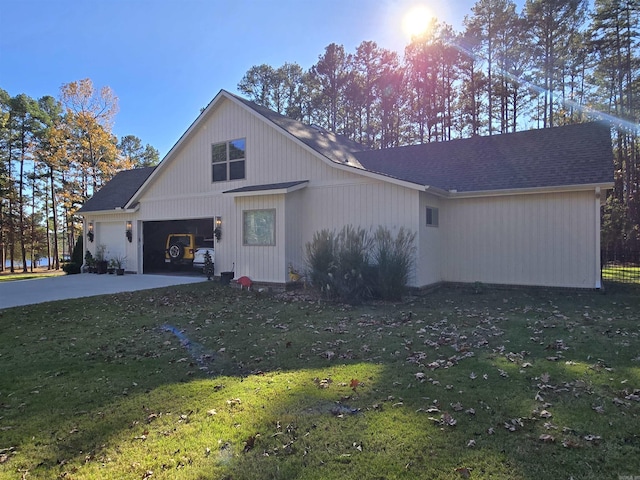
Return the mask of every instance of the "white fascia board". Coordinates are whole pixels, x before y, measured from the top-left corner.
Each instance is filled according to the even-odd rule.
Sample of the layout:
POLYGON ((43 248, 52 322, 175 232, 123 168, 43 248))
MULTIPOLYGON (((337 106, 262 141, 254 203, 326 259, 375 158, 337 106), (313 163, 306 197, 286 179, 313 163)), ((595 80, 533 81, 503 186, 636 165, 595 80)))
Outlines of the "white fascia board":
POLYGON ((127 208, 117 207, 113 209, 95 211, 81 212, 77 213, 84 218, 94 215, 107 215, 129 213, 136 213, 139 209, 139 203, 135 207, 131 208, 127 208))
POLYGON ((323 155, 299 139, 295 136, 278 125, 249 107, 233 96, 225 95, 225 97, 244 110, 259 119, 272 128, 288 138, 305 150, 323 161, 327 164, 334 167, 346 167, 353 168, 357 170, 363 168, 358 161, 359 167, 355 165, 346 165, 337 163, 323 155))
POLYGON ((518 194, 523 195, 530 194, 553 193, 575 192, 600 189, 604 191, 614 188, 614 182, 609 183, 587 184, 567 185, 543 187, 523 188, 506 189, 500 190, 476 191, 464 192, 448 191, 448 198, 467 198, 484 197, 505 196, 518 194))

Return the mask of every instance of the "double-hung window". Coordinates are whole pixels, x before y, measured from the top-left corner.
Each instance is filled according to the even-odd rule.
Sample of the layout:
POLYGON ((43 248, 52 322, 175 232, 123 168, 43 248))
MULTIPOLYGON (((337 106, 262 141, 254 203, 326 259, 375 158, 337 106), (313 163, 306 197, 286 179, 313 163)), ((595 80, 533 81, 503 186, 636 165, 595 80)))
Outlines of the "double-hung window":
POLYGON ((241 179, 245 179, 246 141, 244 138, 213 144, 212 147, 212 182, 216 182, 241 179))

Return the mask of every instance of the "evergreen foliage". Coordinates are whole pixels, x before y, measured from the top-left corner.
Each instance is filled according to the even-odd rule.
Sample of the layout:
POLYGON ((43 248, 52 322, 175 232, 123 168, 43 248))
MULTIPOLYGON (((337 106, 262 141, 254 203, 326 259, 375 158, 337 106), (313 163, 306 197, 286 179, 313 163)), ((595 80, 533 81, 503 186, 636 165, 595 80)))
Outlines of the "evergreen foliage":
POLYGON ((203 273, 206 275, 208 280, 212 280, 211 279, 214 274, 214 264, 212 260, 212 258, 208 250, 205 252, 204 259, 203 273))

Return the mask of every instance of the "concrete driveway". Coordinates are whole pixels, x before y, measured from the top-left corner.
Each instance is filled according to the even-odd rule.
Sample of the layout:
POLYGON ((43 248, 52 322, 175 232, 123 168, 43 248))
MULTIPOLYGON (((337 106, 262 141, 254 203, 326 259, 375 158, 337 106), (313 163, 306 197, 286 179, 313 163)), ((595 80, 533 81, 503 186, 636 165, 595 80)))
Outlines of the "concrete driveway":
POLYGON ((141 290, 206 281, 206 277, 202 276, 147 275, 127 274, 121 276, 106 274, 101 275, 91 274, 77 274, 35 279, 0 282, 0 309, 58 300, 141 290))

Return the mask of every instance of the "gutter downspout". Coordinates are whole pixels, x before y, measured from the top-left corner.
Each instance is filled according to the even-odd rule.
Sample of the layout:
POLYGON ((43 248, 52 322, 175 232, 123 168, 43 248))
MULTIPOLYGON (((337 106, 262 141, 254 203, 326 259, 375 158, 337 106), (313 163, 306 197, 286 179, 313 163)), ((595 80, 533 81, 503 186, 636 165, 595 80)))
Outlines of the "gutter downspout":
POLYGON ((602 289, 601 250, 601 191, 600 187, 596 187, 595 190, 595 262, 595 289, 602 289))

